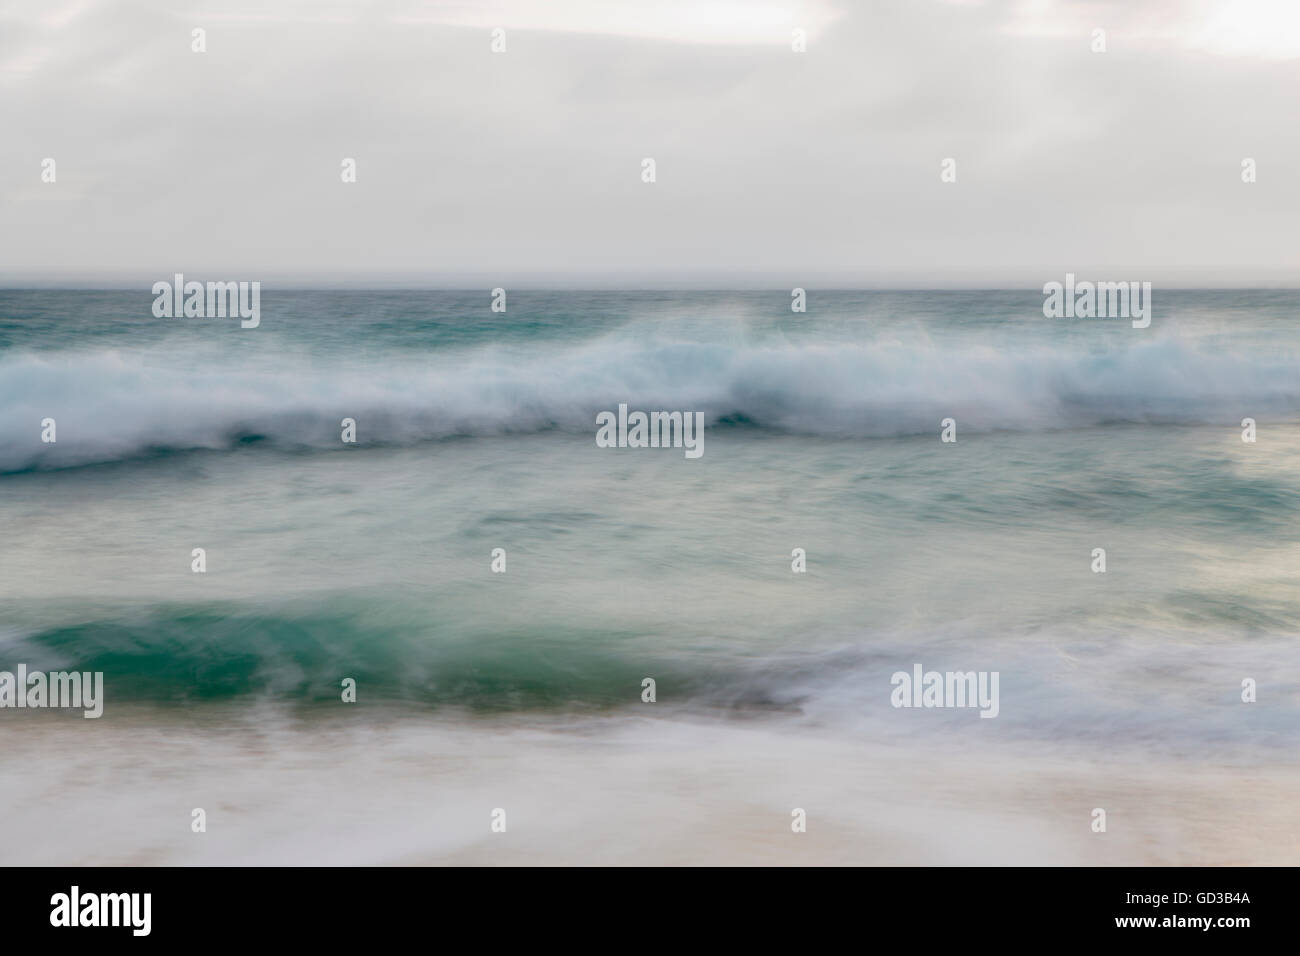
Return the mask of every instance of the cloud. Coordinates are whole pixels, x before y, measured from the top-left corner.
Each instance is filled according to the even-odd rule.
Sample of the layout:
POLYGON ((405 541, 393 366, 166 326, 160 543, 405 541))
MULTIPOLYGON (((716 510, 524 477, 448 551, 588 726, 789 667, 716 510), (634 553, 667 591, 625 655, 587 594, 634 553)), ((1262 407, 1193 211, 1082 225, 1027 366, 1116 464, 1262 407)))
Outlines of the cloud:
POLYGON ((1108 37, 1135 50, 1154 53, 1183 49, 1223 56, 1271 59, 1300 59, 1300 6, 1292 0, 1147 0, 1141 3, 1122 3, 1111 0, 1085 0, 1071 3, 1060 0, 1020 0, 1013 4, 1003 30, 1010 35, 1028 38, 1060 38, 1090 34, 1093 29, 1105 29, 1108 37))
POLYGON ((792 29, 800 28, 813 40, 842 14, 823 0, 658 0, 652 3, 611 2, 607 0, 560 0, 551 3, 534 0, 500 0, 479 4, 428 0, 411 5, 407 11, 394 15, 398 22, 491 29, 496 27, 529 31, 536 30, 705 44, 757 44, 789 47, 792 29))
POLYGON ((811 34, 806 54, 789 49, 786 7, 737 27, 735 6, 719 2, 692 19, 685 4, 458 4, 224 3, 190 13, 155 3, 0 5, 0 210, 0 279, 10 282, 41 275, 153 278, 178 272, 250 279, 403 277, 416 281, 676 281, 690 276, 770 284, 1040 284, 1067 271, 1196 283, 1300 280, 1294 225, 1300 206, 1300 135, 1294 130, 1297 61, 1257 52, 1220 55, 1210 43, 1242 48, 1213 18, 1171 20, 1167 37, 1128 4, 958 4, 929 0, 803 7, 811 34), (490 52, 494 9, 511 13, 506 54, 490 52), (1107 53, 1090 51, 1091 22, 1109 23, 1107 53), (1242 158, 1257 160, 1258 183, 1240 182, 1242 158), (44 157, 58 160, 57 184, 39 180, 44 157), (191 53, 191 29, 207 29, 207 53, 191 53), (657 160, 657 183, 640 181, 642 158, 657 160), (357 183, 340 182, 342 159, 357 160, 357 183), (943 159, 956 159, 957 183, 940 182, 943 159))

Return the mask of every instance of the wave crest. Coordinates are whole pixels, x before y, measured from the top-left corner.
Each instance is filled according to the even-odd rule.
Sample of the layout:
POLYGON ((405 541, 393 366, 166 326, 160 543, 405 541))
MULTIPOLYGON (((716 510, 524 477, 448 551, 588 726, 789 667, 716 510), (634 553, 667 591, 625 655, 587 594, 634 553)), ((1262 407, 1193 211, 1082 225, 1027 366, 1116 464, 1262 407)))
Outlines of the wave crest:
POLYGON ((548 430, 593 431, 595 413, 625 403, 632 409, 702 411, 709 426, 737 425, 836 438, 888 437, 937 432, 941 418, 956 417, 963 433, 1084 427, 1112 423, 1237 424, 1244 415, 1294 416, 1300 408, 1300 375, 1290 358, 1238 354, 1166 337, 1115 350, 944 348, 930 344, 807 344, 753 345, 609 341, 534 352, 493 350, 435 354, 418 363, 405 356, 329 363, 298 357, 243 366, 228 355, 212 362, 117 352, 7 355, 0 359, 0 470, 8 472, 116 461, 163 451, 230 448, 254 439, 296 449, 341 447, 340 421, 356 418, 360 443, 406 444, 455 436, 487 436, 548 430), (42 444, 39 424, 47 417, 57 421, 57 443, 42 444))

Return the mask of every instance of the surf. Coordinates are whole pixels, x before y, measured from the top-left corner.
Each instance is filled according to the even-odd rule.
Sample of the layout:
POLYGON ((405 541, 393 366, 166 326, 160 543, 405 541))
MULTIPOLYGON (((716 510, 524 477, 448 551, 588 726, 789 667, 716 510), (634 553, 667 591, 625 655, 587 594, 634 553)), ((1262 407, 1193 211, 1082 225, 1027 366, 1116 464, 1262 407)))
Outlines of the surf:
POLYGON ((592 341, 541 348, 478 347, 421 354, 381 354, 364 363, 288 353, 251 362, 245 355, 220 352, 198 356, 164 351, 0 352, 0 472, 12 473, 136 459, 189 450, 231 451, 252 442, 285 450, 341 450, 340 422, 355 420, 357 445, 408 445, 453 437, 480 438, 547 431, 588 433, 595 413, 616 406, 691 409, 710 427, 731 426, 834 439, 864 439, 937 434, 941 419, 956 417, 963 435, 1092 427, 1115 423, 1236 425, 1243 414, 1293 420, 1300 414, 1300 376, 1290 355, 1234 352, 1212 343, 1167 336, 1109 348, 1071 344, 1019 348, 945 345, 923 342, 658 341, 608 335, 592 341), (41 423, 57 420, 58 442, 41 442, 41 423))

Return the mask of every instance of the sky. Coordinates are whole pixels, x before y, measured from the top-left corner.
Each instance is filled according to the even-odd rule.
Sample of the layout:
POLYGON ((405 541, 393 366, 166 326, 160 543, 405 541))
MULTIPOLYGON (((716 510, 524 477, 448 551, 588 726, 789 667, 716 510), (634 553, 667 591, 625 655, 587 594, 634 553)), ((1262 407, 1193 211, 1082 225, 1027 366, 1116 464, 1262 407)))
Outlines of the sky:
POLYGON ((1300 284, 1300 0, 805 0, 374 0, 148 0, 0 0, 0 284, 150 282, 173 275, 299 284, 422 285, 1036 287, 1065 275, 1186 286, 1300 284), (1256 182, 1242 182, 1242 161, 1255 160, 1256 182), (356 160, 356 182, 342 181, 343 160, 356 160), (193 29, 205 30, 206 53, 193 52, 193 29), (944 160, 955 160, 956 182, 941 180, 944 160), (655 160, 655 182, 643 182, 643 159, 655 160), (804 30, 806 51, 792 50, 792 30, 804 30), (492 51, 496 28, 504 31, 505 52, 492 51), (55 182, 44 182, 45 159, 54 159, 55 182), (1096 30, 1105 30, 1105 52, 1094 52, 1096 30))

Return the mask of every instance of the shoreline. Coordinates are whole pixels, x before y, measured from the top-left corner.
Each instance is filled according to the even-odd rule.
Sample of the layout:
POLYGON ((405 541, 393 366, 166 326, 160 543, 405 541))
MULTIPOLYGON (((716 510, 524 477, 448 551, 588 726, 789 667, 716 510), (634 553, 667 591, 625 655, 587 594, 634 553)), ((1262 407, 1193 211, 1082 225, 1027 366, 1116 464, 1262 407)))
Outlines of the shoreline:
POLYGON ((605 717, 558 720, 545 730, 496 719, 357 722, 349 726, 284 722, 232 711, 203 713, 204 721, 159 723, 144 713, 121 715, 92 738, 64 721, 33 721, 8 737, 0 769, 8 783, 3 811, 12 831, 0 853, 4 865, 732 865, 1295 865, 1300 862, 1300 829, 1292 812, 1300 771, 1273 766, 1253 770, 1186 758, 1149 759, 1139 753, 1069 752, 994 743, 976 750, 918 738, 896 743, 772 720, 705 722, 673 718, 605 717), (1107 833, 1091 832, 1091 811, 1106 808, 1107 833), (205 809, 207 832, 190 832, 193 807, 205 809), (807 814, 807 833, 791 832, 791 810, 807 814), (506 809, 507 832, 491 832, 493 810, 506 809))

